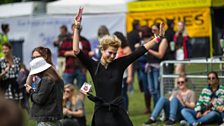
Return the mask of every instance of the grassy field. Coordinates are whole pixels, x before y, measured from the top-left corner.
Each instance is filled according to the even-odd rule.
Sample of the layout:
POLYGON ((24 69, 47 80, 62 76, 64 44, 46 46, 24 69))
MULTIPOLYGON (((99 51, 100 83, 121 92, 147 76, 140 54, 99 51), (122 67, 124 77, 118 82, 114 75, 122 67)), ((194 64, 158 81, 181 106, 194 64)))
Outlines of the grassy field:
MULTIPOLYGON (((143 93, 140 92, 139 89, 137 82, 136 82, 134 84, 134 92, 133 94, 129 94, 129 114, 132 121, 134 125, 135 126, 142 126, 143 122, 146 121, 149 115, 145 115, 144 112, 145 107, 143 93)), ((90 100, 86 98, 85 101, 85 105, 87 121, 88 126, 90 126, 91 119, 93 111, 94 104, 90 100)), ((25 111, 24 113, 26 117, 26 126, 35 126, 35 121, 30 119, 25 111)), ((136 81, 136 78, 135 80, 136 81)))
MULTIPOLYGON (((134 92, 133 94, 129 94, 129 115, 134 125, 135 126, 142 126, 144 121, 145 122, 148 118, 149 116, 148 114, 144 114, 145 106, 144 102, 144 98, 143 93, 140 92, 139 89, 137 82, 135 82, 134 85, 134 92)), ((93 111, 94 104, 91 101, 86 98, 85 101, 85 105, 87 121, 87 126, 90 126, 91 119, 93 111)), ((26 119, 26 126, 35 126, 35 121, 30 119, 25 111, 26 119)), ((162 123, 159 123, 158 126, 160 125, 162 126, 162 123)), ((135 81, 137 81, 136 78, 135 81)))
MULTIPOLYGON (((134 88, 134 92, 133 94, 129 94, 129 115, 134 125, 135 126, 142 126, 144 121, 145 122, 148 119, 149 115, 145 115, 144 112, 145 106, 144 102, 144 98, 143 93, 140 92, 139 89, 137 81, 137 79, 135 76, 134 88)), ((85 105, 87 121, 87 125, 90 126, 91 119, 93 111, 94 104, 89 100, 86 97, 85 101, 85 105)), ((188 65, 186 70, 189 72, 204 71, 206 67, 207 66, 199 65, 188 65)), ((31 120, 25 112, 26 118, 26 126, 35 126, 35 121, 31 120)), ((157 126, 161 126, 165 125, 161 122, 157 124, 157 126)), ((216 66, 212 68, 214 69, 215 68, 217 69, 218 67, 216 66)), ((88 75, 88 80, 90 80, 90 79, 88 75)), ((180 125, 178 124, 176 124, 176 126, 180 125)), ((92 81, 88 81, 90 82, 92 81)))

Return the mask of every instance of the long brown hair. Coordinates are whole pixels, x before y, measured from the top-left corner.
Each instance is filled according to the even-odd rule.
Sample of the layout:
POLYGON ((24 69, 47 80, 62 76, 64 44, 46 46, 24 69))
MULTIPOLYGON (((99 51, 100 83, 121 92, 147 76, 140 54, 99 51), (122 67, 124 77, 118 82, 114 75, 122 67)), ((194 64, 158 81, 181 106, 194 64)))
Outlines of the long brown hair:
POLYGON ((55 69, 56 68, 51 67, 46 70, 38 74, 39 75, 41 75, 41 77, 47 77, 52 80, 58 81, 61 80, 60 76, 58 74, 55 69))
POLYGON ((40 53, 40 54, 47 62, 48 63, 52 65, 53 65, 52 60, 52 54, 50 49, 48 48, 44 48, 46 47, 38 46, 40 47, 36 47, 32 52, 32 54, 36 51, 40 53))

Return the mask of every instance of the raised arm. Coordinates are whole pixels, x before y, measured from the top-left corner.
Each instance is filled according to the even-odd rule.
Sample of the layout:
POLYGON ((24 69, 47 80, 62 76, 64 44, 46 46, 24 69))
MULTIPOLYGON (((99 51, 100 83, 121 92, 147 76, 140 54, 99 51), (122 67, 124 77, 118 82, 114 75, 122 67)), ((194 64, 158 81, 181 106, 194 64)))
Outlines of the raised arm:
POLYGON ((79 45, 79 31, 81 23, 82 13, 83 8, 80 8, 79 11, 74 20, 73 33, 73 50, 75 54, 75 55, 79 53, 80 52, 79 45))
POLYGON ((165 25, 163 21, 160 25, 160 31, 159 36, 157 36, 153 39, 148 42, 147 41, 144 45, 144 47, 148 50, 155 45, 155 43, 159 42, 164 36, 165 35, 165 31, 164 27, 165 25))

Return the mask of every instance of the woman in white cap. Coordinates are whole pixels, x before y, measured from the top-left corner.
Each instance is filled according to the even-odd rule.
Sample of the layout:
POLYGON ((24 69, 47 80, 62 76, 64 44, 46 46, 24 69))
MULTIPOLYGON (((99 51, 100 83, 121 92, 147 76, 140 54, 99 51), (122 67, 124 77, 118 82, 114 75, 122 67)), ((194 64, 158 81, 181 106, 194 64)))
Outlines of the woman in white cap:
POLYGON ((30 62, 30 68, 31 68, 29 76, 30 75, 34 75, 40 77, 40 80, 38 86, 36 90, 33 90, 31 86, 27 84, 25 85, 26 87, 26 91, 30 94, 31 100, 33 103, 33 105, 30 112, 32 118, 34 118, 37 122, 37 126, 60 126, 60 122, 59 121, 63 116, 62 104, 64 85, 63 80, 59 77, 54 68, 50 64, 45 61, 43 57, 39 57, 34 59, 30 62))

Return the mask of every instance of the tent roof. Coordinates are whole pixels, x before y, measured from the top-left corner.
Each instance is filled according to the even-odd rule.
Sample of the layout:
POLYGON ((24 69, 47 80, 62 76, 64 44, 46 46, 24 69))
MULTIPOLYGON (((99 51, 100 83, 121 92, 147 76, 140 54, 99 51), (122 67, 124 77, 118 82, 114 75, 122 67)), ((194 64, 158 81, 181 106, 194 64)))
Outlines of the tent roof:
POLYGON ((3 12, 1 13, 0 14, 0 18, 11 17, 16 16, 20 16, 31 15, 43 12, 43 3, 41 2, 18 2, 20 3, 16 3, 6 4, 0 5, 0 12, 3 12))
POLYGON ((137 1, 135 0, 58 0, 60 1, 51 2, 47 4, 47 14, 74 14, 74 12, 76 12, 80 6, 84 7, 84 13, 112 13, 127 12, 127 3, 133 1, 137 1))

